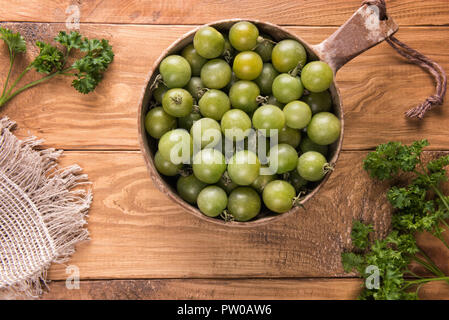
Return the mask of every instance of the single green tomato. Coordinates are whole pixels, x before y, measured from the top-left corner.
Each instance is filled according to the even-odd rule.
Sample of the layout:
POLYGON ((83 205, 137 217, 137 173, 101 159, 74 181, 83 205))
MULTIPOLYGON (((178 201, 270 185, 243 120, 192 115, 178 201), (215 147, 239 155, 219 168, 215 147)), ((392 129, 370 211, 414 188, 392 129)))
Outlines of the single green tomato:
POLYGON ((316 182, 321 180, 326 174, 325 167, 327 165, 327 161, 325 157, 320 153, 314 151, 310 151, 301 155, 298 160, 297 169, 298 172, 301 177, 308 181, 316 182))
POLYGON ((199 76, 202 67, 207 61, 207 59, 198 54, 196 50, 192 44, 187 45, 182 51, 181 55, 187 60, 190 65, 192 74, 194 76, 199 76))
POLYGON ((230 98, 222 91, 215 89, 211 89, 204 94, 199 101, 199 106, 201 114, 205 117, 211 118, 218 121, 222 119, 223 115, 231 108, 230 98))
POLYGON ((251 220, 259 214, 261 207, 261 201, 260 197, 257 192, 253 189, 249 187, 239 187, 234 190, 230 193, 228 200, 228 209, 229 213, 233 216, 236 221, 243 222, 251 220))
POLYGON ((305 102, 296 100, 289 103, 284 107, 283 111, 285 116, 286 124, 289 128, 300 129, 305 128, 310 122, 312 117, 312 113, 310 108, 305 102))
POLYGON ((327 112, 321 112, 314 115, 307 128, 307 132, 308 136, 311 140, 317 144, 322 145, 328 145, 338 140, 340 135, 341 127, 340 121, 334 114, 327 112))
POLYGON ((210 184, 214 184, 218 182, 226 169, 226 161, 223 155, 220 151, 211 148, 207 148, 200 151, 194 156, 193 161, 193 172, 196 177, 201 181, 210 184))
POLYGON ((254 112, 252 120, 254 128, 260 130, 268 136, 279 132, 284 127, 285 123, 285 117, 283 111, 279 108, 275 106, 271 105, 263 105, 254 112))
POLYGON ((295 169, 297 165, 298 159, 297 151, 289 144, 279 144, 274 146, 270 149, 269 156, 270 169, 276 170, 276 173, 281 174, 286 173, 295 169))
POLYGON ((193 104, 193 99, 191 94, 187 90, 180 88, 175 88, 167 91, 163 98, 162 105, 165 112, 172 116, 177 117, 184 117, 188 115, 188 114, 192 112, 193 104))
POLYGON ((247 113, 252 113, 258 108, 258 104, 257 99, 260 94, 260 90, 258 86, 254 82, 245 80, 239 80, 232 85, 229 92, 229 96, 232 107, 238 109, 245 111, 247 113))
POLYGON ((271 95, 272 91, 272 85, 274 81, 274 80, 279 74, 276 70, 271 63, 264 63, 263 66, 262 71, 258 78, 255 79, 256 84, 260 87, 260 92, 264 95, 271 95))
POLYGON ((304 91, 304 88, 301 81, 298 77, 294 77, 286 73, 282 73, 275 78, 273 82, 272 89, 273 96, 280 102, 285 104, 295 100, 298 100, 302 95, 304 91))
POLYGON ((197 53, 201 56, 207 59, 211 59, 219 57, 222 53, 224 49, 225 44, 225 40, 222 34, 212 27, 207 26, 199 29, 195 34, 193 42, 193 45, 197 53))
POLYGON ((237 109, 231 109, 224 114, 221 121, 221 128, 223 133, 226 138, 232 141, 238 141, 242 140, 249 135, 251 128, 251 120, 247 114, 241 110, 237 109))
POLYGON ((272 53, 272 62, 274 67, 280 72, 288 72, 294 69, 298 66, 305 66, 307 61, 307 54, 304 46, 297 41, 289 39, 281 41, 274 46, 272 53))
POLYGON ((297 148, 299 145, 301 141, 301 134, 299 130, 290 128, 291 127, 284 126, 278 133, 278 142, 279 144, 284 143, 291 145, 293 148, 297 148))
POLYGON ((191 68, 189 63, 186 59, 181 56, 177 55, 170 55, 163 59, 159 67, 160 73, 165 84, 169 88, 179 88, 183 87, 187 84, 191 77, 191 68))
POLYGON ((176 165, 182 163, 186 164, 190 162, 190 159, 193 153, 193 143, 192 139, 190 135, 186 130, 182 129, 175 129, 165 133, 160 139, 158 144, 158 148, 163 158, 167 160, 176 165))
POLYGON ((216 121, 210 118, 203 118, 193 123, 190 131, 190 135, 192 136, 194 144, 199 145, 201 149, 208 148, 212 148, 221 142, 221 129, 220 124, 216 121))
POLYGON ((190 93, 194 100, 195 99, 197 101, 200 99, 204 91, 204 86, 202 82, 200 77, 192 77, 189 81, 185 88, 190 93))
POLYGON ((301 80, 303 84, 306 89, 312 92, 320 92, 324 91, 328 89, 332 83, 333 79, 333 72, 329 65, 324 62, 320 61, 314 61, 309 63, 302 69, 301 74, 301 80))
POLYGON ((234 59, 233 66, 233 70, 237 77, 238 78, 244 80, 253 80, 257 78, 261 74, 263 66, 263 62, 260 56, 256 53, 252 51, 243 51, 238 54, 234 59))
POLYGON ((186 130, 189 131, 193 125, 193 123, 197 121, 202 118, 200 113, 193 111, 188 115, 184 117, 181 117, 177 119, 178 125, 178 127, 186 130))
POLYGON ((199 180, 192 174, 188 176, 182 176, 178 179, 176 187, 177 187, 177 191, 181 198, 191 204, 196 204, 199 193, 207 186, 207 184, 199 180))
POLYGON ((180 169, 182 168, 182 164, 175 165, 169 161, 162 157, 161 153, 158 150, 155 155, 154 160, 155 166, 158 172, 166 176, 174 176, 178 174, 180 169))
POLYGON ((150 110, 147 114, 145 118, 145 128, 148 134, 154 138, 159 139, 167 132, 176 128, 176 118, 166 113, 162 107, 155 107, 150 110))
POLYGON ((232 46, 239 51, 243 51, 252 50, 256 47, 258 38, 259 36, 259 32, 257 28, 253 23, 245 21, 235 23, 230 29, 229 32, 229 39, 232 46))
POLYGON ((315 114, 321 112, 328 112, 331 110, 332 106, 332 98, 330 93, 327 89, 326 91, 315 93, 312 92, 306 96, 302 96, 302 101, 303 101, 308 104, 312 112, 312 114, 315 114))
POLYGON ((201 79, 205 87, 212 89, 220 89, 225 87, 230 82, 231 78, 231 72, 232 74, 231 68, 227 62, 221 59, 214 59, 209 61, 205 64, 201 70, 201 79))
POLYGON ((201 212, 207 216, 212 217, 217 217, 226 209, 228 200, 227 194, 224 190, 217 186, 207 186, 200 192, 197 199, 197 203, 199 208, 201 212))
POLYGON ((290 210, 293 206, 294 200, 296 196, 296 191, 294 187, 289 183, 285 181, 281 180, 276 180, 271 182, 266 185, 263 191, 263 201, 267 208, 272 211, 278 213, 284 213, 290 210))
POLYGON ((231 159, 228 164, 228 172, 229 176, 233 182, 239 185, 244 185, 244 186, 252 184, 256 180, 259 175, 260 166, 261 166, 260 162, 256 154, 250 151, 246 150, 242 150, 235 153, 235 154, 231 159))

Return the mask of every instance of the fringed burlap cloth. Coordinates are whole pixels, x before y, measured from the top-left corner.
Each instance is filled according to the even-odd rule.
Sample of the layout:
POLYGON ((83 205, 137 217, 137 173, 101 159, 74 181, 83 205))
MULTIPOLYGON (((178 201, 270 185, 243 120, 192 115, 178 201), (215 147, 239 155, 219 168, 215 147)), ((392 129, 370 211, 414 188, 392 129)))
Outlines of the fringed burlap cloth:
POLYGON ((87 175, 80 174, 81 168, 76 165, 58 170, 56 162, 63 152, 50 149, 40 151, 35 148, 43 142, 32 137, 22 142, 11 133, 15 123, 4 117, 0 122, 0 298, 10 298, 16 295, 36 297, 42 294, 46 281, 46 271, 53 262, 65 262, 75 250, 75 244, 88 239, 88 232, 85 227, 87 214, 92 200, 91 191, 84 188, 73 188, 87 183, 87 175))

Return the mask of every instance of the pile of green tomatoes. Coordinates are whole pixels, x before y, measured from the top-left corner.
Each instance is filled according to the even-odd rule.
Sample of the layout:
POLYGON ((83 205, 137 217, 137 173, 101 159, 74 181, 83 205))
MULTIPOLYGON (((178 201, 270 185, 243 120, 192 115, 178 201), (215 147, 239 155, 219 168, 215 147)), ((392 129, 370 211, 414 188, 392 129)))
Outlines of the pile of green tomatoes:
POLYGON ((292 38, 276 42, 267 35, 261 35, 256 25, 245 20, 232 25, 228 32, 221 32, 210 26, 204 26, 195 33, 193 41, 177 54, 169 55, 160 62, 158 79, 153 83, 152 102, 145 119, 145 127, 149 136, 156 140, 158 148, 153 163, 160 174, 176 182, 176 188, 180 197, 200 210, 206 216, 238 221, 249 221, 269 212, 276 214, 287 212, 296 204, 299 195, 304 195, 321 180, 331 168, 328 162, 328 146, 339 139, 341 128, 340 120, 332 113, 332 100, 329 88, 333 81, 333 70, 323 61, 309 61, 307 52, 302 44, 292 38))

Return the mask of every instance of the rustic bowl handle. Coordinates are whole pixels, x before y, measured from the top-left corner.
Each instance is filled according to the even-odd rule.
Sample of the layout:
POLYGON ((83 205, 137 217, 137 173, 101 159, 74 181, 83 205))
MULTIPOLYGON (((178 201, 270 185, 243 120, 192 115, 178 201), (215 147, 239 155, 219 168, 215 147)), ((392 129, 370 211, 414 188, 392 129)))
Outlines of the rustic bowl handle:
POLYGON ((394 22, 392 18, 387 15, 383 16, 380 11, 378 6, 365 4, 359 8, 349 20, 338 29, 335 33, 318 45, 312 47, 318 54, 320 58, 329 64, 335 73, 344 65, 352 59, 365 51, 383 41, 395 33, 398 29, 398 25, 394 22))

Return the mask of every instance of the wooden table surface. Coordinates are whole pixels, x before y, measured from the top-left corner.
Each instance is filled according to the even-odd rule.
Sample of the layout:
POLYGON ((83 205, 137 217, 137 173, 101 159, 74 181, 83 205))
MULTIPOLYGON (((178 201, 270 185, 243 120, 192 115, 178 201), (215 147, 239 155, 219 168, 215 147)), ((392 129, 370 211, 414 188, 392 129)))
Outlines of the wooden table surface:
MULTIPOLYGON (((48 274, 51 291, 43 298, 60 299, 139 298, 150 299, 169 298, 278 299, 354 299, 362 286, 355 274, 344 274, 339 253, 350 248, 350 231, 353 218, 360 218, 373 223, 379 236, 386 234, 391 210, 384 195, 387 185, 373 182, 361 168, 362 158, 378 144, 392 140, 407 142, 427 137, 431 144, 429 156, 449 150, 449 97, 443 106, 429 113, 423 121, 407 120, 403 114, 434 91, 432 78, 418 67, 408 63, 384 43, 358 57, 344 67, 337 76, 342 95, 346 120, 343 150, 332 177, 305 209, 265 226, 233 229, 205 222, 184 212, 165 195, 158 192, 149 177, 137 141, 137 112, 140 94, 153 62, 169 44, 196 25, 226 18, 252 18, 280 24, 311 43, 318 43, 327 37, 359 7, 361 0, 342 0, 212 1, 134 0, 92 1, 8 0, 0 6, 0 19, 10 28, 21 31, 30 44, 38 39, 48 40, 65 28, 68 5, 79 5, 81 16, 80 32, 86 36, 109 39, 116 55, 113 64, 95 93, 84 96, 73 90, 68 79, 57 79, 27 91, 14 99, 0 111, 0 116, 7 115, 18 123, 17 136, 35 135, 46 140, 45 146, 65 149, 62 165, 79 163, 93 183, 94 198, 88 222, 92 241, 79 245, 69 264, 78 266, 82 282, 79 290, 66 290, 66 265, 53 265, 48 274)), ((400 26, 397 37, 440 63, 449 71, 449 0, 392 0, 387 2, 390 14, 400 26)), ((424 235, 419 240, 445 272, 449 272, 449 253, 424 235)), ((449 286, 436 283, 422 287, 421 298, 449 299, 449 286)), ((3 79, 7 69, 7 54, 1 43, 0 70, 3 79)), ((36 52, 35 48, 20 63, 23 67, 36 52)))

